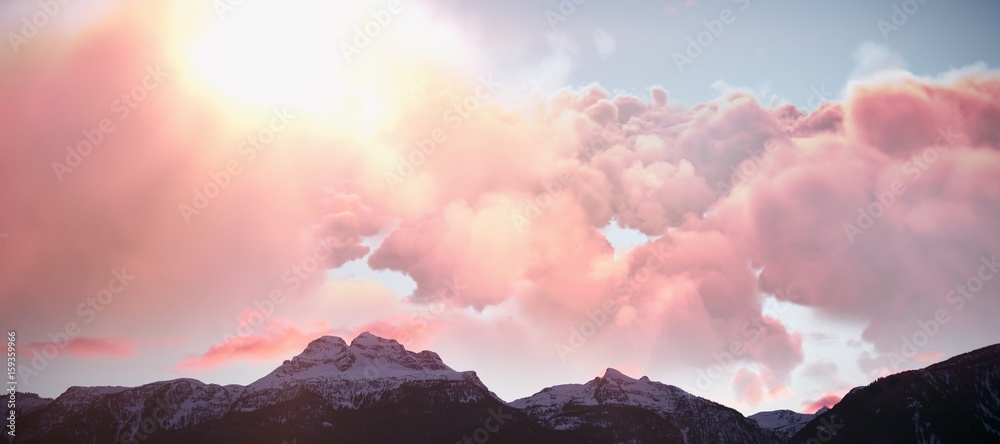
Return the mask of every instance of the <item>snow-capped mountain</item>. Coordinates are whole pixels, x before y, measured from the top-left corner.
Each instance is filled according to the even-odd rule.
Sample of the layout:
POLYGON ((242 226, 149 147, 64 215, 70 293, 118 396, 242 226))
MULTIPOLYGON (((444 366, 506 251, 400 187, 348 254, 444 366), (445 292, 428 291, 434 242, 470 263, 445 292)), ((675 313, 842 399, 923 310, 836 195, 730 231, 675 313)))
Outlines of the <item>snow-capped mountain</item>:
POLYGON ((880 378, 865 387, 853 390, 827 412, 818 415, 791 438, 788 443, 811 443, 819 436, 824 443, 987 443, 1000 443, 1000 343, 966 353, 920 370, 908 371, 880 378))
POLYGON ((303 352, 282 364, 272 372, 244 388, 221 419, 192 427, 158 434, 145 441, 150 444, 175 442, 196 443, 234 442, 249 443, 308 442, 383 443, 409 442, 419 443, 460 442, 493 420, 490 442, 546 442, 545 431, 522 413, 514 411, 487 389, 473 372, 458 372, 444 364, 438 354, 428 351, 413 353, 397 342, 363 332, 348 345, 342 338, 327 336, 312 341, 303 352))
POLYGON ((803 427, 817 415, 824 413, 829 409, 824 407, 813 414, 809 414, 794 412, 790 410, 781 410, 760 412, 750 416, 748 418, 755 421, 761 427, 767 430, 773 431, 777 436, 783 439, 788 439, 803 427))
POLYGON ((598 377, 584 384, 560 385, 545 389, 535 395, 512 402, 511 406, 521 410, 552 430, 585 432, 586 436, 599 438, 589 442, 665 442, 762 443, 773 442, 773 436, 735 410, 690 394, 674 386, 652 381, 646 376, 635 380, 610 367, 602 377, 598 377))
POLYGON ((661 414, 671 414, 677 405, 696 397, 676 387, 652 382, 645 376, 638 380, 631 378, 612 368, 608 368, 603 377, 598 377, 585 384, 567 384, 547 388, 532 396, 514 401, 511 405, 529 412, 535 417, 552 422, 553 428, 564 429, 574 428, 577 424, 567 423, 558 414, 567 407, 610 405, 623 405, 644 407, 661 414))
POLYGON ((42 442, 61 442, 65 441, 88 442, 93 439, 103 442, 128 442, 137 436, 147 435, 142 430, 143 422, 153 417, 156 431, 183 429, 219 419, 225 414, 244 388, 238 385, 222 386, 207 384, 191 379, 179 379, 165 382, 157 382, 133 388, 119 387, 72 387, 59 397, 40 406, 35 402, 19 405, 20 413, 18 442, 31 442, 35 438, 42 442))
POLYGON ((18 444, 88 443, 284 443, 450 443, 477 442, 504 443, 803 443, 819 437, 824 442, 1000 442, 1000 345, 978 350, 921 370, 890 376, 851 391, 839 405, 811 416, 788 411, 762 412, 747 418, 731 409, 645 377, 636 380, 613 369, 587 383, 554 386, 508 404, 491 393, 473 372, 458 372, 447 366, 435 352, 411 352, 395 341, 364 333, 348 344, 340 338, 328 336, 313 340, 304 351, 248 386, 207 384, 187 378, 134 387, 72 387, 54 400, 22 392, 18 406, 18 444))
POLYGON ((152 383, 139 387, 73 387, 54 400, 26 397, 19 414, 19 443, 108 443, 243 442, 247 443, 312 442, 459 442, 482 428, 488 419, 497 431, 491 433, 491 442, 527 442, 547 439, 542 428, 522 413, 512 410, 484 386, 474 372, 458 372, 444 364, 436 352, 410 352, 397 342, 363 332, 348 345, 341 337, 325 336, 312 341, 305 350, 249 386, 205 384, 191 379, 152 383))
POLYGON ((367 332, 360 335, 348 346, 342 338, 327 336, 312 341, 301 354, 284 363, 268 375, 247 386, 232 410, 236 412, 251 412, 266 406, 290 400, 305 392, 317 394, 334 408, 358 408, 377 405, 395 396, 402 387, 410 388, 436 386, 446 387, 448 400, 461 403, 480 401, 491 395, 474 372, 458 372, 445 365, 437 354, 429 351, 413 353, 394 340, 380 338, 367 332))

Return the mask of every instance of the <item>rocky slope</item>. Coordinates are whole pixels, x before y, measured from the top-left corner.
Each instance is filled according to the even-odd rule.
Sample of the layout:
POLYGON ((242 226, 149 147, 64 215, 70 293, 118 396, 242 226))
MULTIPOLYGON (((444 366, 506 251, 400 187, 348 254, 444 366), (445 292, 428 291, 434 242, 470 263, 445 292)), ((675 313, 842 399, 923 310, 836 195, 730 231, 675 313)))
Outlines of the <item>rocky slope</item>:
MULTIPOLYGON (((159 382, 136 387, 72 387, 54 400, 27 393, 19 394, 17 443, 194 443, 442 443, 706 443, 879 443, 1000 442, 1000 345, 980 349, 923 369, 892 375, 851 391, 834 408, 811 415, 786 411, 762 412, 747 418, 735 410, 644 377, 636 380, 612 369, 586 383, 554 386, 508 404, 494 395, 473 372, 458 372, 444 364, 437 354, 427 351, 412 353, 397 342, 364 333, 349 343, 332 335, 312 341, 304 351, 248 386, 206 384, 190 378, 159 382)), ((0 442, 10 442, 5 434, 0 442)))
POLYGON ((583 384, 561 385, 545 389, 535 395, 512 402, 510 406, 524 411, 550 429, 567 432, 583 442, 686 443, 706 442, 719 443, 774 443, 774 434, 764 430, 735 410, 690 394, 676 387, 652 381, 646 377, 636 380, 613 369, 607 369, 605 375, 583 384))
POLYGON ((778 437, 782 440, 786 440, 797 432, 816 416, 827 411, 829 409, 825 407, 813 414, 809 414, 794 412, 790 410, 781 410, 760 412, 750 416, 748 418, 754 421, 763 429, 772 431, 778 437))
POLYGON ((806 443, 817 437, 823 443, 977 443, 1000 442, 1000 343, 964 354, 920 370, 908 371, 880 378, 866 387, 854 390, 828 411, 812 420, 790 439, 788 443, 806 443))

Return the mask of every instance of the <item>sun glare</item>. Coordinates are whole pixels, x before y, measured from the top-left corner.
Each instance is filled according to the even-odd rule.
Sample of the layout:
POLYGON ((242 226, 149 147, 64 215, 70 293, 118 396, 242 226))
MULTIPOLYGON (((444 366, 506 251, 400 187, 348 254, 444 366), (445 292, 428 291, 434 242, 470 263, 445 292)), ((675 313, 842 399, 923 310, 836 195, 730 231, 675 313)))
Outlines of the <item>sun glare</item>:
POLYGON ((311 114, 349 128, 357 136, 371 137, 394 123, 412 99, 414 88, 428 72, 446 72, 462 82, 469 81, 460 74, 480 62, 462 38, 462 30, 444 20, 437 19, 416 5, 370 1, 332 2, 321 0, 292 0, 285 2, 245 2, 222 15, 211 10, 205 25, 188 38, 182 57, 197 87, 204 88, 226 103, 236 106, 280 106, 311 114))
POLYGON ((246 2, 219 20, 207 26, 203 35, 194 41, 188 55, 193 73, 215 90, 233 101, 287 106, 320 112, 333 112, 337 100, 344 95, 357 95, 341 83, 343 60, 339 45, 351 23, 363 7, 363 3, 314 0, 297 0, 288 2, 246 2))

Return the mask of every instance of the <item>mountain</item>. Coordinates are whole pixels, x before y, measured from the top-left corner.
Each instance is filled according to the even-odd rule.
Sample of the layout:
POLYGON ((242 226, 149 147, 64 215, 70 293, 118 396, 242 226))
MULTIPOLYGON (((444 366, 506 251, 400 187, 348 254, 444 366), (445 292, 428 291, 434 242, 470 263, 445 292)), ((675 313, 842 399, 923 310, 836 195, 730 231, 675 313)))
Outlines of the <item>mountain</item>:
POLYGON ((204 443, 233 442, 250 443, 311 442, 378 443, 401 442, 424 443, 461 442, 467 437, 489 436, 490 442, 547 442, 551 436, 533 420, 512 409, 484 386, 474 372, 458 372, 445 365, 437 354, 427 351, 416 353, 407 350, 398 342, 363 333, 348 345, 342 338, 327 336, 312 341, 303 352, 248 386, 220 386, 187 379, 154 383, 135 388, 115 387, 73 387, 43 406, 19 413, 17 443, 204 443))
POLYGON ((606 443, 613 442, 654 443, 765 443, 774 442, 774 435, 764 430, 735 410, 690 394, 674 386, 652 381, 647 377, 635 380, 609 367, 603 377, 598 377, 584 384, 561 385, 545 389, 535 395, 512 402, 511 406, 538 420, 549 429, 574 433, 565 433, 582 442, 606 443))
POLYGON ((459 442, 481 430, 488 432, 491 442, 521 442, 546 439, 544 431, 521 413, 513 411, 483 385, 474 372, 458 372, 445 365, 437 354, 427 351, 416 353, 407 350, 398 342, 363 333, 348 346, 341 338, 326 336, 314 341, 299 355, 283 364, 266 376, 247 386, 222 420, 196 427, 158 435, 151 443, 164 442, 209 443, 225 441, 276 443, 293 437, 299 442, 389 443, 394 442, 432 443, 459 442))
MULTIPOLYGON (((1000 345, 980 349, 923 369, 889 376, 849 392, 835 407, 810 415, 786 411, 762 412, 747 418, 735 410, 644 377, 637 380, 612 369, 586 383, 554 386, 508 404, 496 396, 470 371, 454 371, 432 351, 410 352, 396 341, 362 333, 349 344, 339 337, 325 336, 312 341, 305 350, 250 385, 216 385, 185 378, 133 387, 72 387, 54 400, 19 392, 17 408, 17 444, 104 443, 143 444, 236 442, 252 444, 307 443, 542 443, 551 444, 656 443, 873 443, 1000 442, 1000 345)), ((5 434, 0 442, 10 442, 5 434)))
POLYGON ((157 382, 133 388, 117 387, 72 387, 56 399, 46 403, 42 406, 28 404, 28 410, 19 402, 18 442, 118 442, 130 442, 133 436, 145 436, 141 429, 146 418, 153 418, 154 431, 185 428, 220 419, 227 413, 231 404, 236 400, 243 388, 235 385, 225 387, 189 379, 179 379, 174 381, 157 382))
POLYGON ((399 399, 391 398, 402 388, 439 386, 445 389, 448 400, 463 402, 479 402, 490 396, 474 372, 457 372, 445 365, 437 354, 429 351, 414 353, 406 350, 398 342, 377 337, 366 332, 357 337, 349 347, 342 338, 328 336, 315 340, 299 355, 284 363, 268 375, 249 385, 233 407, 234 412, 251 412, 267 406, 288 401, 304 393, 311 393, 319 396, 335 408, 364 408, 399 399))
POLYGON ((50 398, 43 398, 36 394, 28 392, 18 392, 16 395, 17 410, 20 415, 28 414, 51 403, 54 400, 50 398))
POLYGON ((750 416, 748 418, 754 421, 763 429, 772 431, 778 437, 782 440, 786 440, 792 436, 816 416, 825 412, 830 409, 824 407, 814 414, 807 414, 795 412, 788 410, 781 410, 760 412, 750 416))
POLYGON ((846 443, 1000 443, 1000 343, 966 353, 920 370, 908 371, 880 378, 863 388, 852 390, 838 404, 809 422, 789 440, 789 444, 820 442, 829 444, 846 443))

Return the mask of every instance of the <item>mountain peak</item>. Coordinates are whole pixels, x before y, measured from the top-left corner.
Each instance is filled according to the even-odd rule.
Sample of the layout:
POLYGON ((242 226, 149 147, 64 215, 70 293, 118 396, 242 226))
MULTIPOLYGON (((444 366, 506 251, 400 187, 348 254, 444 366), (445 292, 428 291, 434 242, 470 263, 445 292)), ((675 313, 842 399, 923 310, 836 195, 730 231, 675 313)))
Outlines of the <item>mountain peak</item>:
POLYGON ((367 331, 366 331, 359 334, 351 343, 351 347, 368 348, 374 346, 388 346, 392 347, 394 346, 403 347, 396 340, 379 337, 367 331))
POLYGON ((438 355, 432 352, 415 353, 407 350, 399 342, 374 335, 369 332, 364 332, 357 336, 349 346, 342 338, 335 336, 322 336, 310 342, 300 354, 286 361, 269 375, 260 380, 267 386, 278 380, 310 378, 328 378, 365 379, 388 376, 408 378, 420 378, 432 373, 460 375, 443 363, 438 355))
POLYGON ((346 343, 342 338, 334 336, 322 336, 310 342, 300 354, 283 363, 276 371, 283 374, 290 374, 313 368, 335 368, 340 371, 345 371, 353 365, 355 358, 349 351, 346 343))
POLYGON ((473 373, 460 373, 445 365, 436 353, 426 351, 415 353, 407 350, 397 341, 379 337, 368 332, 357 335, 349 347, 343 339, 333 336, 324 336, 310 342, 305 351, 285 362, 269 374, 247 386, 232 410, 243 412, 253 411, 261 406, 283 402, 298 396, 303 390, 312 391, 337 406, 354 408, 379 397, 369 398, 372 393, 388 392, 409 385, 417 385, 447 381, 462 381, 471 383, 478 387, 482 384, 473 373))
POLYGON ((346 342, 341 338, 337 336, 325 335, 313 340, 308 344, 307 348, 317 346, 317 347, 324 346, 347 346, 346 342))
POLYGON ((606 370, 603 379, 608 379, 618 381, 632 381, 635 379, 628 376, 613 368, 608 367, 606 370))
POLYGON ((335 336, 322 336, 310 342, 305 349, 297 358, 320 358, 339 355, 347 348, 347 344, 342 338, 335 336))

